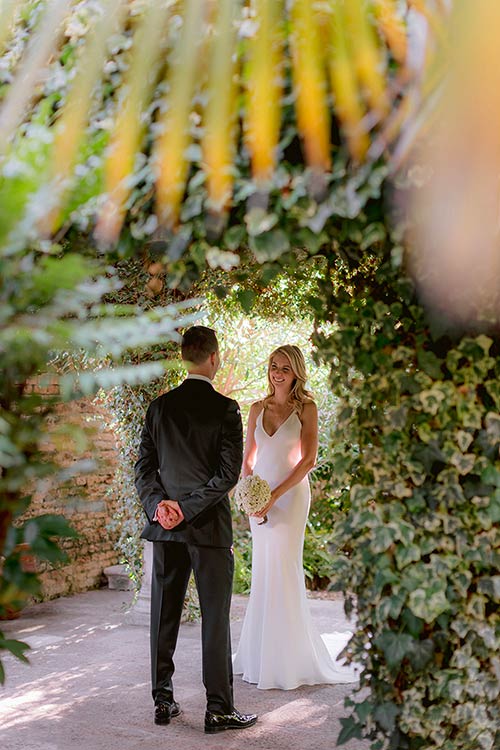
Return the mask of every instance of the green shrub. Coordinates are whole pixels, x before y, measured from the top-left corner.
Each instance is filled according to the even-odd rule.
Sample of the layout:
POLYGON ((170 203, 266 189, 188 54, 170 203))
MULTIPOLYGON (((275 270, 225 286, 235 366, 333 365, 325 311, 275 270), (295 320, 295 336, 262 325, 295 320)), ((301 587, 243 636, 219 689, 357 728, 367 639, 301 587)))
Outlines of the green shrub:
POLYGON ((330 584, 333 572, 333 566, 332 559, 329 549, 330 536, 323 528, 315 528, 309 520, 306 526, 304 543, 303 558, 303 564, 307 587, 312 590, 327 588, 330 584))
POLYGON ((234 569, 233 592, 237 594, 250 594, 251 578, 252 551, 251 540, 251 534, 249 530, 245 530, 237 525, 235 529, 234 542, 233 546, 234 552, 234 569))

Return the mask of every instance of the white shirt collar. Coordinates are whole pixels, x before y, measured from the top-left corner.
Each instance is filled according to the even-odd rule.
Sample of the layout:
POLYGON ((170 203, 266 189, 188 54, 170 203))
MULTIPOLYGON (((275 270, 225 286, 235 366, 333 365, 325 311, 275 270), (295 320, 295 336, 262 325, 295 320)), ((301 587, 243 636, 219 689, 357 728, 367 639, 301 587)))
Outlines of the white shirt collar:
POLYGON ((211 380, 206 376, 197 374, 193 374, 189 373, 187 376, 186 380, 189 379, 205 381, 209 383, 209 384, 213 386, 213 384, 211 380))

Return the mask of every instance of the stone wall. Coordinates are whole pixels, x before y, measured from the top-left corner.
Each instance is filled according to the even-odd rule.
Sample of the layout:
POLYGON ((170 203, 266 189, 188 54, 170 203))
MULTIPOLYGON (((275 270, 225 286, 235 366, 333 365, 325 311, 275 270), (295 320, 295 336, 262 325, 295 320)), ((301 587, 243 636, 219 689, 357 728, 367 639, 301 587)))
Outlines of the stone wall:
MULTIPOLYGON (((64 548, 69 557, 68 563, 53 566, 47 563, 36 563, 42 583, 42 595, 44 599, 88 590, 105 584, 103 569, 120 561, 116 547, 116 533, 111 533, 107 527, 115 512, 116 504, 111 489, 112 480, 118 464, 115 436, 108 426, 110 419, 109 415, 99 403, 89 398, 60 406, 56 417, 51 421, 46 450, 47 456, 57 461, 62 467, 69 467, 77 461, 86 460, 95 461, 95 467, 88 473, 78 474, 66 483, 58 485, 51 480, 34 492, 32 505, 25 517, 49 513, 62 514, 79 533, 79 538, 61 540, 60 546, 64 548), (69 423, 85 428, 88 433, 87 445, 82 452, 71 438, 58 435, 58 427, 69 423)), ((44 387, 43 392, 54 393, 57 384, 44 387)), ((39 386, 33 385, 34 389, 40 392, 39 386)))

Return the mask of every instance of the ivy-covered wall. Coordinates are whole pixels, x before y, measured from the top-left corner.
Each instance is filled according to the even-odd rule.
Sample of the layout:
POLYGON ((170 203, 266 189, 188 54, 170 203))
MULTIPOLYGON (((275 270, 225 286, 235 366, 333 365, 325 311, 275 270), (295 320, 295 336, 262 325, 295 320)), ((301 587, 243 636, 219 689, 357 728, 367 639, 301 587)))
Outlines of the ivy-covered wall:
POLYGON ((370 690, 354 700, 352 717, 344 722, 341 739, 368 737, 374 750, 389 748, 437 750, 492 750, 499 746, 500 647, 500 455, 500 336, 433 330, 399 262, 400 251, 366 257, 364 271, 336 260, 332 264, 332 284, 325 295, 322 319, 335 323, 335 330, 322 334, 320 320, 316 341, 319 356, 331 365, 331 387, 341 400, 332 446, 333 476, 340 486, 350 486, 351 509, 336 528, 336 587, 345 593, 347 610, 355 607, 359 624, 348 649, 353 658, 365 666, 360 688, 370 690))

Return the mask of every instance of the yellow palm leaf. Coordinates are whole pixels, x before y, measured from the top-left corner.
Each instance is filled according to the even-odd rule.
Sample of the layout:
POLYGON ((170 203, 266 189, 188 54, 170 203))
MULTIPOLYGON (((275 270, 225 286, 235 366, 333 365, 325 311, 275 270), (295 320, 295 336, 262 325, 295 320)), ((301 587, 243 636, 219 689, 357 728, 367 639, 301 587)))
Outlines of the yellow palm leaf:
POLYGON ((235 62, 234 58, 235 36, 235 19, 239 3, 234 0, 219 0, 214 27, 214 34, 210 48, 210 60, 207 91, 208 101, 204 119, 203 153, 204 165, 207 176, 207 181, 209 204, 214 211, 221 212, 230 201, 232 189, 232 169, 234 153, 234 135, 236 114, 235 97, 235 62))
POLYGON ((397 0, 373 0, 374 10, 377 21, 378 27, 385 38, 394 57, 399 63, 404 64, 407 54, 407 39, 405 26, 398 9, 398 4, 397 0))
POLYGON ((162 224, 168 227, 174 226, 177 221, 180 205, 184 192, 188 166, 185 152, 191 140, 189 129, 189 117, 199 69, 199 46, 202 35, 206 3, 202 0, 187 0, 183 17, 183 27, 174 52, 174 60, 169 79, 170 87, 166 110, 161 122, 162 130, 155 149, 155 164, 157 172, 157 198, 159 218, 162 224))
POLYGON ((378 45, 374 28, 370 23, 363 0, 347 0, 342 3, 344 11, 349 38, 349 44, 351 48, 359 82, 371 107, 382 117, 389 109, 384 72, 384 56, 378 45))
POLYGON ((147 6, 138 23, 138 27, 134 35, 134 40, 129 67, 123 85, 122 96, 123 100, 117 117, 105 164, 104 174, 106 199, 99 217, 96 234, 100 242, 109 244, 118 238, 123 222, 125 210, 125 202, 130 193, 129 176, 133 173, 135 156, 140 146, 143 124, 141 114, 150 99, 157 78, 162 41, 171 7, 162 0, 152 0, 147 6))
POLYGON ((275 167, 276 153, 281 119, 280 102, 282 87, 283 50, 284 42, 282 20, 284 13, 283 3, 279 0, 255 0, 255 18, 256 30, 248 44, 248 60, 245 71, 246 86, 245 129, 246 142, 251 156, 253 176, 261 185, 269 180, 275 167))
POLYGON ((350 52, 346 30, 343 4, 338 3, 334 14, 330 14, 330 40, 329 69, 336 113, 344 130, 352 154, 355 159, 360 160, 364 158, 369 147, 370 141, 362 122, 365 112, 359 96, 355 67, 350 52))
POLYGON ((309 0, 294 0, 291 7, 292 28, 290 38, 292 53, 293 80, 296 104, 298 126, 304 141, 306 160, 310 166, 323 170, 328 170, 330 166, 330 122, 327 98, 326 73, 321 46, 318 15, 313 9, 309 0))
POLYGON ((111 31, 119 28, 126 6, 124 0, 107 0, 101 4, 102 13, 97 15, 77 64, 78 68, 73 84, 56 126, 51 171, 55 182, 53 192, 53 208, 43 220, 40 228, 45 234, 58 230, 61 219, 60 207, 63 202, 65 193, 68 189, 70 179, 84 133, 92 98, 92 94, 101 75, 106 56, 108 39, 111 31))

